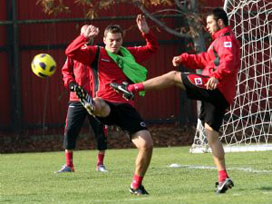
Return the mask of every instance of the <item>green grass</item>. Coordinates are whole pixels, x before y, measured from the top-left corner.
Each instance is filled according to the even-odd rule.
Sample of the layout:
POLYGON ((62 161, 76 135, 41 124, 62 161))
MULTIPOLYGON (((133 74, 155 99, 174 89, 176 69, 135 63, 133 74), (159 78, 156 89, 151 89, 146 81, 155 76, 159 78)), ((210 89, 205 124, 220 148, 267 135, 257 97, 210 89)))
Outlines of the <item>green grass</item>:
POLYGON ((64 204, 77 203, 81 204, 90 203, 141 203, 198 204, 272 204, 272 151, 262 152, 228 153, 226 155, 227 162, 230 174, 235 183, 235 187, 223 195, 217 195, 213 192, 217 174, 216 170, 212 168, 201 168, 202 166, 209 167, 213 167, 214 165, 210 154, 189 154, 189 147, 176 147, 174 148, 155 148, 151 164, 143 182, 150 195, 148 196, 134 196, 129 194, 128 189, 130 183, 133 175, 135 158, 137 153, 137 149, 115 150, 108 150, 105 162, 110 173, 106 174, 95 172, 96 155, 97 151, 76 151, 74 155, 74 161, 76 168, 76 173, 56 174, 52 173, 59 169, 64 162, 64 152, 42 153, 6 154, 0 155, 0 177, 1 181, 0 198, 0 203, 28 203, 44 203, 49 204, 66 203, 64 204), (169 168, 168 166, 173 163, 184 165, 182 168, 169 168))

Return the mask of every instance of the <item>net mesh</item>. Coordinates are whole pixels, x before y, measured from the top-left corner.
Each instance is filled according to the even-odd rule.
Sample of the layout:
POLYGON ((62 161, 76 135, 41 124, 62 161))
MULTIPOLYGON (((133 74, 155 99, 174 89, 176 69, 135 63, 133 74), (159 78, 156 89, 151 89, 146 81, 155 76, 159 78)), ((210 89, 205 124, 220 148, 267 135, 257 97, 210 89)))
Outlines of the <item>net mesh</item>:
MULTIPOLYGON (((224 10, 228 13, 230 23, 237 38, 241 43, 241 67, 238 74, 237 87, 237 92, 234 103, 226 114, 221 130, 222 133, 221 140, 226 145, 224 150, 233 151, 243 151, 272 150, 272 145, 268 144, 272 142, 272 0, 229 0, 225 2, 224 10)), ((209 151, 204 131, 200 121, 198 121, 198 125, 191 152, 204 152, 209 151)))

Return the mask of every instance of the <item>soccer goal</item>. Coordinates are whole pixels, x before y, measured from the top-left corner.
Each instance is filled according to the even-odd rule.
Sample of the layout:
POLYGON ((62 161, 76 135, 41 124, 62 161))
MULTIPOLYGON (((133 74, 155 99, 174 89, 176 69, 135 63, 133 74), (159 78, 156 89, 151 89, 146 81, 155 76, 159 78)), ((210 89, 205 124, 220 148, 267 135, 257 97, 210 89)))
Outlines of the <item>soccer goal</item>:
MULTIPOLYGON (((221 138, 226 152, 243 151, 261 151, 272 150, 272 0, 226 0, 223 7, 228 14, 234 32, 241 43, 241 67, 238 74, 237 91, 234 103, 226 114, 221 130, 222 135, 221 138)), ((209 152, 210 150, 208 146, 203 127, 200 121, 198 121, 194 142, 190 150, 193 153, 209 152)))

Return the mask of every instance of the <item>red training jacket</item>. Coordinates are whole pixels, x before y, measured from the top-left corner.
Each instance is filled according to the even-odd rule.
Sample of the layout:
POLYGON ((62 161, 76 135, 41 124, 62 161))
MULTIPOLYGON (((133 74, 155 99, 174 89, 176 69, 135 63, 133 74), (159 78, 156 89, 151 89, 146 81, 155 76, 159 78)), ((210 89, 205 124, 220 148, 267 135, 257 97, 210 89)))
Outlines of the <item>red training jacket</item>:
MULTIPOLYGON (((62 71, 64 86, 66 88, 70 91, 69 88, 70 81, 71 82, 75 82, 79 85, 83 87, 91 96, 92 94, 92 86, 93 88, 92 79, 92 73, 90 67, 87 66, 75 60, 70 59, 72 58, 67 58, 65 63, 62 68, 62 71)), ((70 101, 79 101, 79 98, 77 97, 75 92, 70 92, 70 97, 70 101)))
MULTIPOLYGON (((107 53, 104 47, 100 47, 100 53, 98 63, 98 70, 92 69, 93 83, 93 89, 94 91, 93 96, 98 97, 111 102, 120 103, 128 103, 134 105, 134 101, 128 101, 123 98, 121 94, 117 93, 110 87, 110 83, 114 82, 117 83, 121 83, 129 80, 115 62, 111 58, 107 53)), ((80 35, 68 46, 65 52, 68 57, 89 66, 91 65, 95 58, 97 50, 97 46, 85 46, 87 39, 82 35, 80 35)), ((153 53, 159 48, 158 43, 154 35, 150 32, 147 34, 141 33, 146 42, 146 46, 132 47, 127 48, 134 57, 137 63, 140 63, 150 58, 153 53)))
POLYGON ((184 53, 180 55, 181 59, 181 63, 186 67, 193 69, 203 69, 202 74, 207 76, 214 77, 219 80, 218 88, 228 102, 232 104, 234 98, 236 93, 236 88, 237 74, 241 64, 240 57, 240 44, 229 26, 223 28, 218 31, 212 36, 214 40, 209 47, 207 51, 199 54, 192 54, 184 53))

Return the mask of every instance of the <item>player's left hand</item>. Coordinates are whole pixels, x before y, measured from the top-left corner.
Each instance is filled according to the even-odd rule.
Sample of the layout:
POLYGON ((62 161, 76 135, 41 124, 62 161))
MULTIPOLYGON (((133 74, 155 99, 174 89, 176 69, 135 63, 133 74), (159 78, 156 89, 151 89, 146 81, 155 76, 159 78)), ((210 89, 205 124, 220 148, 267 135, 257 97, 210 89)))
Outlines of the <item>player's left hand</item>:
POLYGON ((145 18, 145 16, 141 14, 138 14, 136 20, 137 25, 139 30, 144 33, 147 34, 149 31, 150 30, 145 18))
POLYGON ((205 85, 208 90, 212 90, 216 89, 219 81, 217 81, 219 80, 214 77, 213 77, 209 78, 209 79, 205 85))

